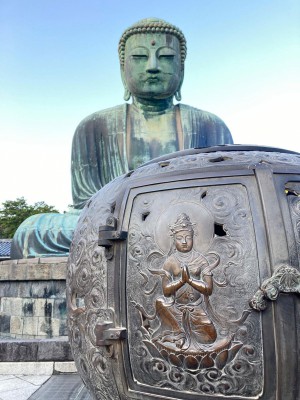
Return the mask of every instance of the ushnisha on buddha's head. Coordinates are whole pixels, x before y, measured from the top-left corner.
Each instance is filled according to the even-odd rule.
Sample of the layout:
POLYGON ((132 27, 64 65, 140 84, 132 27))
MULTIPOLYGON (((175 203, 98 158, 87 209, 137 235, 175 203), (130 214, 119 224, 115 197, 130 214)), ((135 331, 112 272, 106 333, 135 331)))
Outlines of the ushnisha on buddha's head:
POLYGON ((125 30, 119 42, 119 57, 120 61, 122 78, 125 89, 124 100, 129 100, 132 94, 134 99, 141 100, 154 101, 166 99, 172 100, 174 95, 177 101, 181 101, 181 95, 180 91, 184 75, 184 63, 186 56, 186 41, 184 36, 180 29, 173 25, 163 20, 155 18, 148 18, 140 21, 125 30))

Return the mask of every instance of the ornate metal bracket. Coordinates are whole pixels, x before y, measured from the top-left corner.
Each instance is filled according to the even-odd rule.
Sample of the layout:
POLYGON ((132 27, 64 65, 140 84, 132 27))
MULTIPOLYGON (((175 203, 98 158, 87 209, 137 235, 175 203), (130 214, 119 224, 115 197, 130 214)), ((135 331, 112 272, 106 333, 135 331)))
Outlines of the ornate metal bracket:
POLYGON ((110 345, 114 343, 114 341, 119 340, 126 339, 127 335, 126 328, 118 327, 114 327, 114 323, 111 321, 104 321, 104 322, 95 326, 96 344, 98 346, 103 346, 110 345))
POLYGON ((249 303, 252 308, 258 311, 266 310, 267 304, 266 299, 272 300, 276 300, 280 293, 295 293, 300 294, 300 273, 297 269, 292 267, 288 265, 282 265, 276 270, 271 278, 265 280, 259 290, 255 294, 249 303))
POLYGON ((110 260, 113 256, 112 246, 114 241, 119 241, 126 240, 127 238, 127 232, 123 231, 118 231, 117 228, 117 220, 115 217, 111 216, 107 218, 106 225, 100 226, 99 228, 98 245, 101 246, 105 247, 106 253, 106 257, 110 260))

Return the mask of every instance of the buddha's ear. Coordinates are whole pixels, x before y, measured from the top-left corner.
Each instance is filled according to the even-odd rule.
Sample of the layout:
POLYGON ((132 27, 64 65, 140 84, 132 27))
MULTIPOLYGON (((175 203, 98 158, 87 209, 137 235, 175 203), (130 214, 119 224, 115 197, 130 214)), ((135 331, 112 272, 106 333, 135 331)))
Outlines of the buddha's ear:
POLYGON ((128 101, 130 99, 131 95, 131 93, 128 88, 126 81, 125 73, 124 68, 125 67, 121 66, 121 78, 123 83, 124 89, 124 95, 123 97, 125 101, 128 101))
POLYGON ((179 101, 181 101, 182 96, 181 95, 181 88, 183 83, 184 77, 184 66, 181 71, 181 77, 176 91, 174 95, 176 100, 179 101))

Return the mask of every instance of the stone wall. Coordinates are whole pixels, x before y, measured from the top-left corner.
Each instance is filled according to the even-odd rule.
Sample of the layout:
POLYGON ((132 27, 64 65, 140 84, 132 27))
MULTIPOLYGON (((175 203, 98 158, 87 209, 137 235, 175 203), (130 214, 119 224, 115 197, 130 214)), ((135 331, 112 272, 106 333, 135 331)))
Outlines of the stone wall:
POLYGON ((16 339, 0 339, 0 366, 2 362, 32 362, 65 361, 72 361, 73 357, 69 343, 66 338, 53 338, 51 339, 22 339, 24 340, 16 339))
POLYGON ((53 258, 41 258, 18 260, 8 260, 0 262, 0 364, 12 362, 62 362, 73 360, 67 334, 66 287, 66 274, 67 258, 51 257, 53 258))
POLYGON ((39 339, 67 337, 66 290, 66 270, 67 258, 51 257, 53 258, 42 258, 18 260, 8 260, 0 262, 0 338, 10 339, 39 339))

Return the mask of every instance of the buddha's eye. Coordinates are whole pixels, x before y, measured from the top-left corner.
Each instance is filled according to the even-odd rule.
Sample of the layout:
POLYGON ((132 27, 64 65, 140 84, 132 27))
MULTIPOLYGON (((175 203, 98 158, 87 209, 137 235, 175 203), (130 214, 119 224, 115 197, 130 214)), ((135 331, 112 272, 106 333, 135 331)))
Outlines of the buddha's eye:
POLYGON ((165 59, 172 60, 174 59, 174 55, 172 54, 161 54, 163 55, 159 55, 159 59, 165 59))
POLYGON ((132 60, 137 61, 146 61, 148 58, 148 54, 147 50, 142 47, 138 47, 132 51, 130 55, 132 60))
POLYGON ((166 48, 163 48, 159 49, 158 54, 158 58, 161 60, 165 60, 172 61, 174 58, 176 54, 176 53, 173 49, 165 47, 166 48))
POLYGON ((147 55, 139 54, 135 54, 131 55, 131 58, 136 59, 147 59, 148 57, 147 55))
POLYGON ((131 54, 131 59, 133 63, 138 64, 143 64, 147 62, 148 58, 148 56, 143 54, 133 54, 132 56, 131 54))

